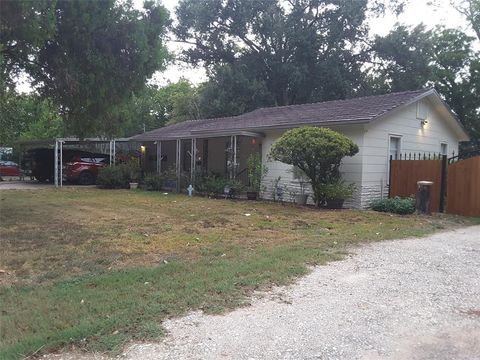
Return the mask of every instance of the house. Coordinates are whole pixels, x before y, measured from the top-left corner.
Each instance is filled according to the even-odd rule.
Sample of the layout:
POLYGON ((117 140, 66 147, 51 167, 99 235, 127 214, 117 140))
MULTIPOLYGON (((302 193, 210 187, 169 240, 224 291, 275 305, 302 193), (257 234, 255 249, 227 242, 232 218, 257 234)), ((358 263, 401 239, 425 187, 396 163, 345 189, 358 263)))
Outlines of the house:
POLYGON ((433 88, 382 95, 298 105, 262 108, 238 116, 188 121, 154 130, 134 136, 132 140, 141 143, 144 154, 144 165, 147 170, 160 172, 170 168, 177 174, 184 172, 192 174, 195 170, 212 171, 247 182, 246 163, 248 155, 258 151, 269 170, 263 181, 266 189, 262 194, 262 198, 273 198, 273 181, 280 176, 280 184, 289 189, 298 188, 298 183, 292 178, 291 166, 271 160, 268 155, 272 144, 288 129, 307 125, 327 127, 344 134, 359 146, 359 154, 343 160, 341 171, 345 180, 356 184, 357 192, 347 205, 360 208, 368 205, 371 200, 388 195, 389 169, 389 158, 404 152, 447 154, 458 153, 459 142, 469 140, 468 136, 455 115, 433 88))

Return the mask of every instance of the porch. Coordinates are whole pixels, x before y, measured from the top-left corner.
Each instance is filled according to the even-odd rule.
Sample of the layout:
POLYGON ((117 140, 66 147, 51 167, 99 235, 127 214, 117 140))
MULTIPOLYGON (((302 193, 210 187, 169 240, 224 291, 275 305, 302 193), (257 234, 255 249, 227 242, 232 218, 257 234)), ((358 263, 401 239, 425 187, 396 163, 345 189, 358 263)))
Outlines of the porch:
POLYGON ((244 186, 249 186, 247 167, 247 161, 250 155, 256 153, 261 155, 263 134, 246 132, 233 135, 192 137, 188 138, 166 138, 149 141, 137 141, 141 154, 140 161, 143 174, 164 174, 176 180, 167 187, 180 192, 190 185, 195 186, 195 177, 211 174, 226 179, 235 180, 244 186))

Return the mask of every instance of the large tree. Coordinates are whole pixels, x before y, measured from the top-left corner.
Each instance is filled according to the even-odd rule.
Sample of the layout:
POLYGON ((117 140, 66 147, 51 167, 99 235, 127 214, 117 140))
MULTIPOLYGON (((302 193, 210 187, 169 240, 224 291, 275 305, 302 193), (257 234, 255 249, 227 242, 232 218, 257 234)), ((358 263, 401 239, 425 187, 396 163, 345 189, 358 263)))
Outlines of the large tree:
POLYGON ((145 2, 143 10, 136 10, 130 1, 101 0, 95 1, 50 1, 46 0, 40 3, 45 5, 43 13, 36 11, 38 6, 29 1, 20 0, 21 7, 13 5, 7 0, 11 17, 22 18, 25 23, 29 24, 31 20, 27 15, 33 11, 35 22, 46 22, 44 34, 38 37, 21 35, 21 31, 31 32, 31 26, 18 27, 10 26, 10 30, 2 40, 1 49, 5 72, 9 73, 5 78, 11 78, 12 72, 25 71, 33 80, 32 85, 42 96, 52 99, 60 108, 68 134, 81 136, 94 135, 114 135, 118 130, 118 126, 122 119, 119 109, 133 93, 141 90, 145 85, 146 80, 157 70, 162 69, 167 57, 167 52, 163 42, 163 38, 168 20, 168 14, 164 8, 151 1, 145 2), (17 40, 26 37, 31 45, 31 56, 11 56, 11 49, 16 47, 17 40), (50 19, 52 15, 50 11, 53 6, 54 25, 49 21, 44 21, 44 16, 50 19), (53 26, 55 31, 49 31, 53 26))
MULTIPOLYGON (((267 0, 208 0, 200 2, 193 0, 182 0, 177 9, 178 24, 175 29, 175 34, 179 40, 193 45, 182 54, 186 60, 194 64, 204 64, 211 73, 211 80, 218 81, 216 76, 222 76, 220 80, 232 85, 241 77, 241 90, 253 88, 263 93, 265 88, 269 94, 263 98, 266 104, 282 105, 300 103, 311 101, 343 98, 353 93, 361 80, 362 49, 367 30, 365 23, 367 7, 367 0, 297 0, 293 1, 267 0), (227 67, 220 71, 218 67, 227 67)), ((237 112, 238 106, 234 103, 232 107, 237 112)))
POLYGON ((39 51, 44 45, 46 41, 54 36, 56 29, 55 6, 57 1, 53 0, 1 0, 0 6, 0 96, 4 91, 7 86, 12 88, 17 77, 24 71, 37 63, 39 51))

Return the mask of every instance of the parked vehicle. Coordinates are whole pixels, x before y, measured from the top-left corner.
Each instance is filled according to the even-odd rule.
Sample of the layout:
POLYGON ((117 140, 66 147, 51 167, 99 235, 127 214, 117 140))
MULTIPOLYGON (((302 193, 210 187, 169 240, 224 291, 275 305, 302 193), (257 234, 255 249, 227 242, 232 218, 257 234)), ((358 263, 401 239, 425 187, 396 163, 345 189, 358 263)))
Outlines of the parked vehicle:
POLYGON ((91 185, 95 184, 99 169, 109 165, 109 159, 106 155, 100 156, 96 156, 94 153, 90 156, 77 156, 73 157, 70 161, 65 164, 64 169, 64 173, 66 181, 77 183, 81 185, 91 185))
POLYGON ((0 161, 0 176, 20 176, 21 172, 20 168, 18 164, 12 161, 0 161))
MULTIPOLYGON (((30 170, 32 176, 40 182, 54 182, 54 150, 50 148, 38 148, 27 151, 22 162, 25 169, 30 170)), ((106 159, 106 163, 108 163, 108 155, 96 153, 75 149, 63 149, 64 178, 67 179, 65 172, 68 168, 65 164, 74 162, 74 158, 97 158, 106 159)), ((74 177, 76 182, 80 182, 76 174, 74 177)), ((96 178, 96 171, 94 174, 94 178, 96 178)), ((84 180, 88 180, 86 175, 84 180)))

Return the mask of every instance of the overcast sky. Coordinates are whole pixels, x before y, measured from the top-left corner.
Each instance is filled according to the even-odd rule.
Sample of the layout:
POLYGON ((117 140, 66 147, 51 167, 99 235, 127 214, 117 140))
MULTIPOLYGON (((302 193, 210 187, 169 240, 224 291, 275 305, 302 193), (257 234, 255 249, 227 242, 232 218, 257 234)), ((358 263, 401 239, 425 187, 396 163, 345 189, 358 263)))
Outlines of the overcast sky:
MULTIPOLYGON (((396 22, 403 23, 409 25, 416 25, 423 22, 429 28, 439 25, 444 25, 451 28, 458 28, 469 32, 468 26, 462 16, 453 9, 450 4, 450 0, 437 0, 437 6, 428 6, 428 0, 409 0, 404 12, 398 18, 392 14, 388 14, 381 18, 376 18, 369 21, 372 35, 385 35, 391 30, 396 22)), ((179 78, 184 77, 196 84, 206 80, 203 69, 195 69, 184 64, 176 64, 168 67, 165 72, 154 75, 154 81, 159 84, 165 84, 168 82, 176 82, 179 78)), ((179 0, 163 0, 162 2, 172 15, 179 0)), ((178 52, 180 49, 180 44, 173 42, 169 42, 168 46, 171 51, 178 52)), ((144 0, 134 0, 135 4, 140 7, 144 0)))

